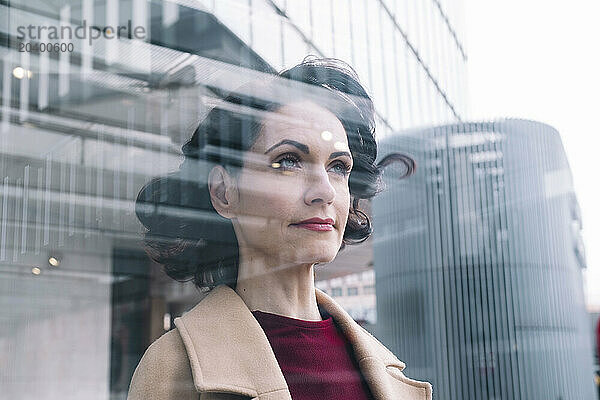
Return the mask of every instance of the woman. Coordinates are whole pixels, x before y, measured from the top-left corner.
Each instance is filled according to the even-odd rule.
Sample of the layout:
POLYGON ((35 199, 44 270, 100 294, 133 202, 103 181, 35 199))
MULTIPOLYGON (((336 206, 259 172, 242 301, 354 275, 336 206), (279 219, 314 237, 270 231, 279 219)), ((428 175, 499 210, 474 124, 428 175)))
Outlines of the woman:
MULTIPOLYGON (((373 232, 367 216, 358 209, 359 199, 371 198, 381 190, 382 166, 392 161, 403 161, 409 175, 414 167, 411 158, 394 153, 376 165, 377 147, 374 137, 374 105, 352 69, 342 61, 330 59, 306 59, 300 64, 278 75, 291 83, 287 97, 272 89, 266 102, 260 86, 231 95, 211 111, 182 150, 186 158, 176 174, 153 180, 139 193, 136 214, 146 228, 147 253, 175 280, 192 280, 199 288, 211 290, 201 302, 174 323, 177 328, 165 334, 148 348, 133 375, 128 399, 295 399, 431 399, 431 384, 408 379, 401 372, 405 365, 349 316, 336 302, 314 286, 314 264, 331 262, 345 245, 363 242, 373 232), (160 205, 176 210, 170 213, 155 213, 160 205), (212 163, 212 168, 200 169, 200 160, 212 163)), ((275 83, 262 86, 273 88, 275 83)))

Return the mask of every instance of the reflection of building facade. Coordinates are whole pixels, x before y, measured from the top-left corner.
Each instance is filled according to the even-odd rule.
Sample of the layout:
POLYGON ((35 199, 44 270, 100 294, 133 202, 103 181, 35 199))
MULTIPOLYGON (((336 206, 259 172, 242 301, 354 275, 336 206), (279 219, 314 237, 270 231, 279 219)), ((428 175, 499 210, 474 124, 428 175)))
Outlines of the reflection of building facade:
POLYGON ((353 319, 365 325, 374 325, 376 321, 375 274, 373 268, 360 273, 356 273, 317 282, 317 287, 324 291, 331 296, 351 315, 353 319))
POLYGON ((312 54, 343 59, 353 66, 373 96, 379 116, 378 126, 380 135, 415 126, 436 124, 459 120, 466 115, 466 55, 462 43, 463 29, 461 0, 412 2, 406 0, 354 1, 335 0, 329 1, 255 1, 247 3, 225 1, 221 2, 205 1, 206 9, 230 29, 262 59, 277 70, 298 62, 307 54, 312 54))
POLYGON ((586 267, 580 234, 581 224, 578 206, 573 191, 570 171, 558 132, 544 124, 520 120, 503 120, 489 123, 470 123, 442 126, 391 138, 381 145, 388 151, 407 149, 419 159, 420 169, 412 179, 389 186, 388 191, 373 201, 376 238, 374 246, 377 296, 378 334, 397 354, 403 354, 416 377, 428 377, 440 397, 449 399, 482 398, 544 399, 553 398, 594 399, 589 327, 584 304, 581 269, 586 267))
MULTIPOLYGON (((17 0, 0 4, 0 49, 1 143, 0 166, 0 353, 5 366, 0 372, 3 394, 9 398, 29 397, 95 399, 124 398, 132 371, 148 344, 171 326, 169 322, 201 297, 190 285, 173 283, 149 262, 140 245, 140 228, 133 212, 133 201, 140 187, 151 177, 176 169, 180 161, 178 148, 188 138, 210 100, 248 80, 258 71, 269 72, 298 63, 306 54, 338 57, 351 63, 373 95, 378 109, 379 138, 399 129, 458 121, 465 116, 465 56, 463 48, 460 0, 409 2, 404 0, 392 1, 178 0, 168 1, 124 0, 51 2, 17 0), (74 38, 74 52, 18 52, 16 26, 79 26, 83 21, 98 26, 132 25, 145 27, 146 39, 95 40, 92 47, 74 38), (52 256, 60 257, 60 265, 52 268, 47 261, 52 256)), ((338 263, 323 268, 317 277, 326 281, 366 270, 373 257, 371 240, 340 255, 338 263)), ((351 311, 371 322, 374 318, 374 297, 367 294, 369 303, 365 312, 356 304, 351 311)))

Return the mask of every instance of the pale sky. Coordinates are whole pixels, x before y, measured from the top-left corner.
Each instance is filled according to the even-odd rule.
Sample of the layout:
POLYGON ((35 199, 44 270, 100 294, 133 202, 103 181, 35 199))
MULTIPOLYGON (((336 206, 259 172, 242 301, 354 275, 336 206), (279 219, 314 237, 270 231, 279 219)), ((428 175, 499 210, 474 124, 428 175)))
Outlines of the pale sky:
POLYGON ((545 0, 465 0, 466 14, 466 45, 468 57, 470 120, 500 117, 517 117, 535 120, 552 125, 560 132, 572 171, 575 189, 582 212, 583 232, 588 268, 585 272, 587 283, 586 291, 588 308, 600 310, 600 188, 600 152, 600 22, 600 2, 596 0, 573 0, 567 1, 545 0))

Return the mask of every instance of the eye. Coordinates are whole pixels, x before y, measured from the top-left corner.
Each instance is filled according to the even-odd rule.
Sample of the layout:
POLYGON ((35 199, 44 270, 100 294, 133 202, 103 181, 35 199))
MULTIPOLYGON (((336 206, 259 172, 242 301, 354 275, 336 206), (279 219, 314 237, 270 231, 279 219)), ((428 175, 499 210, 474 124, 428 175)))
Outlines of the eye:
POLYGON ((338 161, 338 162, 334 164, 334 168, 337 167, 339 167, 337 171, 338 172, 344 175, 346 175, 350 173, 352 167, 351 166, 351 165, 346 162, 342 161, 338 161))
POLYGON ((283 155, 274 162, 275 164, 279 164, 279 167, 275 167, 273 168, 277 169, 287 170, 294 167, 293 163, 299 163, 300 159, 293 153, 286 153, 283 155))

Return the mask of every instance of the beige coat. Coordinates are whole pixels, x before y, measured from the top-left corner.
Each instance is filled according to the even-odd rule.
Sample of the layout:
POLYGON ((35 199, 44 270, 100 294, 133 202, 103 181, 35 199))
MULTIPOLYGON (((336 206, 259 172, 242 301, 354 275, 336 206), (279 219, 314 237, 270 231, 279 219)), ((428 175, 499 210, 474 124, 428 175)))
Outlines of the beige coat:
MULTIPOLYGON (((287 385, 265 333, 242 299, 229 286, 221 285, 214 289, 191 310, 175 320, 176 328, 163 335, 148 348, 135 371, 129 389, 128 400, 230 400, 239 399, 268 400, 292 400, 287 385)), ((401 371, 406 367, 388 349, 358 324, 332 299, 321 290, 316 289, 317 304, 331 315, 353 347, 355 357, 375 399, 412 400, 432 400, 432 386, 428 383, 409 379, 401 371)))

